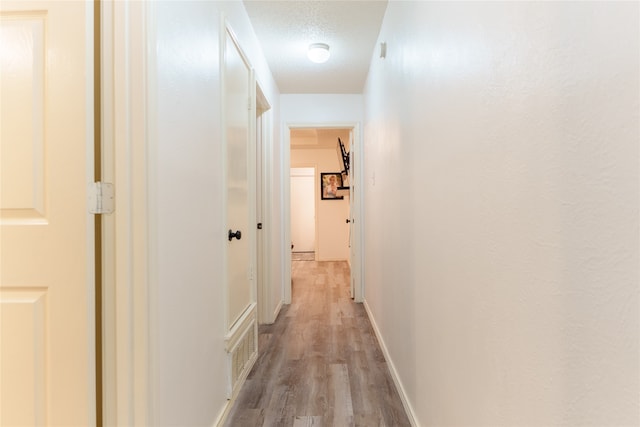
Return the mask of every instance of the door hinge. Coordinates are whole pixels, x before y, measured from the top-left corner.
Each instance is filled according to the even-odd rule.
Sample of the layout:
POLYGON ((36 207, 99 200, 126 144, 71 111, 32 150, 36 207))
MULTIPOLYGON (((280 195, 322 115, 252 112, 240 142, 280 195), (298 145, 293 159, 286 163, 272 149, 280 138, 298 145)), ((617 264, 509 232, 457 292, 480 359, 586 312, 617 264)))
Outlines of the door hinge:
POLYGON ((94 214, 111 214, 114 210, 114 187, 112 183, 95 182, 89 184, 88 193, 89 213, 94 214))

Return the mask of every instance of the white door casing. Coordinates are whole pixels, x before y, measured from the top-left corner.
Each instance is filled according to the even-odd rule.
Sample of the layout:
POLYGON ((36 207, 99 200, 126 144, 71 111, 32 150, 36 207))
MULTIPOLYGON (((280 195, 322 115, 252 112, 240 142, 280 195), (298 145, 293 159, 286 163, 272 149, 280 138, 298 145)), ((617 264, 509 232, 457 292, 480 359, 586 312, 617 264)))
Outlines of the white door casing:
POLYGON ((93 2, 3 1, 0 5, 0 162, 0 342, 0 425, 96 425, 95 412, 94 256, 94 221, 87 208, 87 188, 93 177, 93 2))
POLYGON ((155 34, 146 23, 153 22, 156 3, 131 0, 123 0, 115 2, 101 2, 101 75, 102 181, 113 183, 116 189, 116 208, 114 214, 102 216, 103 346, 103 425, 153 425, 150 408, 150 368, 153 364, 149 349, 150 337, 149 322, 150 282, 155 280, 156 265, 148 250, 149 229, 155 229, 154 216, 148 214, 148 205, 155 195, 149 191, 148 177, 152 153, 147 141, 156 141, 154 115, 147 112, 147 98, 155 106, 154 60, 146 46, 155 46, 155 34))
POLYGON ((273 323, 274 319, 270 309, 271 305, 270 296, 270 254, 268 247, 271 224, 269 212, 271 207, 270 200, 269 176, 270 172, 269 151, 271 146, 270 133, 270 111, 271 107, 259 84, 256 81, 256 117, 255 132, 256 152, 256 222, 260 224, 259 228, 256 233, 256 296, 258 304, 258 323, 273 323))

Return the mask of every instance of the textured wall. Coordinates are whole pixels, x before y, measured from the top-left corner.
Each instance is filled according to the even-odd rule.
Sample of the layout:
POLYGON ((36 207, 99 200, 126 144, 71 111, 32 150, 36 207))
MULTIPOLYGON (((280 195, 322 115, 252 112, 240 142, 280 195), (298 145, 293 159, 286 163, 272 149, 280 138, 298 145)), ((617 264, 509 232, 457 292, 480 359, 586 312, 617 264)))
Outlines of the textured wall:
POLYGON ((374 54, 365 93, 365 265, 366 299, 381 332, 419 425, 639 425, 639 166, 639 8, 637 2, 473 2, 389 2, 379 40, 388 43, 385 61, 374 54))

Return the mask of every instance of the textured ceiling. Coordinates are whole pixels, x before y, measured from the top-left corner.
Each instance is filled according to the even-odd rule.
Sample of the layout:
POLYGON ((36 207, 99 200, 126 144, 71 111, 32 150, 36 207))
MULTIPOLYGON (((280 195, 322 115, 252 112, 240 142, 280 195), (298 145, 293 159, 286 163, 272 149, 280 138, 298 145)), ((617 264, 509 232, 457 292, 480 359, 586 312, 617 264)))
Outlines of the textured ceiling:
POLYGON ((362 93, 377 38, 387 4, 387 0, 359 1, 290 1, 244 0, 244 4, 278 86, 282 94, 303 93, 362 93), (308 45, 312 43, 326 43, 330 45, 331 58, 325 64, 316 64, 309 61, 306 55, 308 45))

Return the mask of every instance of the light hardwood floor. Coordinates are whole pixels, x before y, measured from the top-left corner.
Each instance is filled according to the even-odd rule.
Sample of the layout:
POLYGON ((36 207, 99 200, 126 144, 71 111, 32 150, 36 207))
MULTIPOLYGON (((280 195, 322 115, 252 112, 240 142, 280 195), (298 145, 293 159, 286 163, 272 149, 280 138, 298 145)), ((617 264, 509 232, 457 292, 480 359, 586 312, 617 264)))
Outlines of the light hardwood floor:
POLYGON ((323 426, 328 427, 359 426, 409 426, 410 424, 363 306, 352 301, 349 294, 349 268, 347 262, 294 261, 292 272, 292 305, 284 307, 274 325, 262 325, 259 330, 259 357, 239 395, 225 425, 231 427, 270 426, 323 426))

